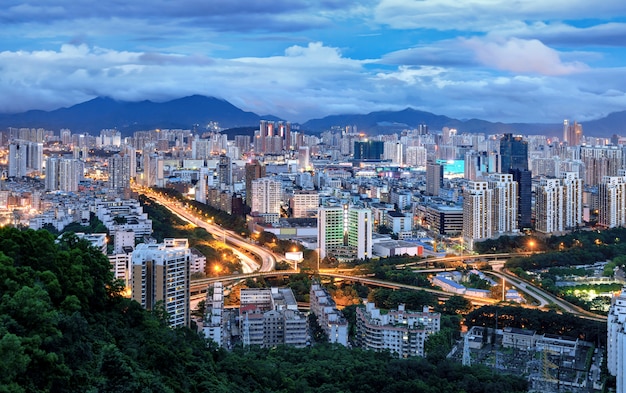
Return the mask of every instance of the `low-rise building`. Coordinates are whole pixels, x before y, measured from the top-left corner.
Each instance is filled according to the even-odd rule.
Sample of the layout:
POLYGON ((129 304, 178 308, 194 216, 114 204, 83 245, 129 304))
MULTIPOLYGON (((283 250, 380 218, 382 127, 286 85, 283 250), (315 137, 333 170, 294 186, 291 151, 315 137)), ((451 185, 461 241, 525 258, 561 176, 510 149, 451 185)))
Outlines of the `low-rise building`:
POLYGON ((337 308, 335 303, 326 289, 318 282, 313 282, 310 291, 310 311, 316 315, 319 325, 327 334, 330 343, 338 343, 345 346, 348 346, 348 322, 341 312, 337 308))
POLYGON ((241 335, 244 346, 253 345, 264 347, 270 347, 278 345, 289 345, 297 347, 303 347, 309 344, 308 323, 307 317, 297 309, 297 304, 291 288, 274 288, 268 289, 240 289, 240 327, 241 335))
POLYGON ((424 356, 424 342, 430 334, 440 332, 440 314, 427 311, 419 312, 406 311, 404 305, 399 305, 398 310, 391 310, 387 313, 383 313, 372 303, 368 302, 364 307, 360 307, 356 309, 357 331, 357 345, 363 348, 378 351, 389 350, 401 358, 413 356, 424 356))

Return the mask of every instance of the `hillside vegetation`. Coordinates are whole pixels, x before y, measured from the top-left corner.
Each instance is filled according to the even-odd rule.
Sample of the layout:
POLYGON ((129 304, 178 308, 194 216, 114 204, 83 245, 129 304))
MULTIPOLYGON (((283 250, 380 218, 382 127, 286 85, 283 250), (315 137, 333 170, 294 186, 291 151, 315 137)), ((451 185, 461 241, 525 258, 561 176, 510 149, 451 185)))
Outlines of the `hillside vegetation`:
POLYGON ((120 296, 121 285, 114 281, 107 258, 97 250, 69 233, 56 240, 50 232, 0 228, 0 377, 0 392, 303 392, 479 392, 521 392, 526 390, 526 383, 521 377, 495 374, 483 367, 467 368, 439 356, 426 358, 396 359, 385 353, 376 353, 328 345, 319 345, 309 348, 239 349, 231 353, 220 350, 190 329, 169 329, 166 324, 167 316, 162 309, 147 313, 138 303, 120 296))

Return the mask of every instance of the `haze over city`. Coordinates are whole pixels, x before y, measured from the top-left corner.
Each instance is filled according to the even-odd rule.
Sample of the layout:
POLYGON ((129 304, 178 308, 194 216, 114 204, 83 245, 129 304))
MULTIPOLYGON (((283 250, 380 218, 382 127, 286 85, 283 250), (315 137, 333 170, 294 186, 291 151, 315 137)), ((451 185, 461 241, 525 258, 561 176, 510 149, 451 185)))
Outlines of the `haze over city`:
POLYGON ((50 110, 104 96, 122 100, 145 100, 162 101, 194 94, 220 97, 243 109, 263 115, 272 114, 296 122, 327 115, 413 108, 462 119, 479 118, 492 121, 557 123, 568 117, 583 122, 626 109, 623 47, 626 40, 626 7, 622 1, 527 1, 514 6, 510 2, 477 0, 458 3, 445 0, 418 2, 391 0, 351 2, 335 1, 280 1, 269 2, 184 0, 173 3, 140 0, 119 5, 108 2, 40 1, 9 1, 1 11, 3 49, 0 53, 0 89, 6 93, 0 97, 0 112, 9 113, 35 109, 50 110))

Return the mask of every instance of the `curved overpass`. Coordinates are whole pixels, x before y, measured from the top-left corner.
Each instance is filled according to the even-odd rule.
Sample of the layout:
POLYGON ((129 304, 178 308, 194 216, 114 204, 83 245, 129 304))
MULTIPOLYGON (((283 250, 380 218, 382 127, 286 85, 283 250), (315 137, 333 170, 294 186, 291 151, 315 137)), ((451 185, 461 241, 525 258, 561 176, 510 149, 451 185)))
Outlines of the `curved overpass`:
POLYGON ((203 228, 213 235, 217 239, 224 239, 225 246, 234 245, 240 248, 248 251, 258 256, 261 261, 261 265, 254 270, 266 271, 271 271, 275 269, 276 259, 275 255, 269 251, 255 244, 250 243, 246 239, 231 231, 227 230, 216 224, 208 222, 195 216, 180 206, 178 202, 171 202, 153 192, 148 192, 142 190, 144 195, 163 206, 184 220, 196 226, 203 228))
MULTIPOLYGON (((438 296, 440 298, 448 298, 457 295, 452 293, 434 289, 421 287, 405 284, 391 282, 370 277, 346 275, 329 272, 321 272, 317 275, 328 277, 357 282, 364 284, 393 289, 399 289, 418 290, 428 292, 438 296)), ((193 294, 206 290, 207 286, 216 282, 224 282, 244 280, 248 278, 286 276, 302 273, 294 270, 285 270, 283 271, 260 272, 245 274, 233 275, 195 280, 191 282, 191 293, 193 294)), ((499 301, 492 299, 460 295, 464 297, 476 305, 494 304, 499 301)))

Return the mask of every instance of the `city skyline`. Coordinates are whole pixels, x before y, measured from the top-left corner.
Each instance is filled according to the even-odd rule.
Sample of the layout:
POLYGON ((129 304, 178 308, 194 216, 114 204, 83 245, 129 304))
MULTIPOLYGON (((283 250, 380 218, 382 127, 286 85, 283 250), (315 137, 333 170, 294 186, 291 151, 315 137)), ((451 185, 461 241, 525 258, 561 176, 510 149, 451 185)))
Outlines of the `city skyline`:
POLYGON ((489 121, 558 123, 567 118, 584 122, 626 109, 623 45, 626 32, 626 6, 617 1, 606 1, 599 5, 583 1, 525 2, 518 7, 499 1, 473 0, 460 5, 444 0, 413 2, 394 0, 364 1, 356 4, 332 1, 319 2, 204 2, 186 0, 174 3, 135 2, 121 6, 104 2, 87 5, 63 0, 10 2, 0 13, 3 22, 0 87, 7 93, 0 98, 0 114, 35 109, 52 110, 102 96, 131 101, 145 100, 163 101, 195 93, 223 98, 243 109, 263 115, 273 114, 295 123, 329 115, 413 108, 462 119, 481 118, 489 121))

